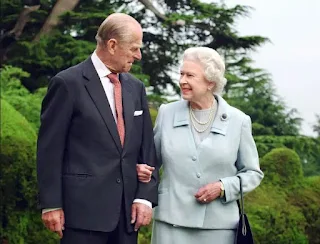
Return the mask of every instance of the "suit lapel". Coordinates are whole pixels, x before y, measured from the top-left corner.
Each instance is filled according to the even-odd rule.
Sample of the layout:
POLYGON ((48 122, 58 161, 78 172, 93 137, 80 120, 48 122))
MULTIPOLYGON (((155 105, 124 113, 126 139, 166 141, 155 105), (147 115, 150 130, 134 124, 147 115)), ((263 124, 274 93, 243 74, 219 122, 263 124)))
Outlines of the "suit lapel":
POLYGON ((131 84, 128 75, 124 74, 120 74, 119 79, 121 81, 122 89, 123 110, 124 115, 125 127, 125 137, 124 148, 126 147, 129 142, 129 137, 133 121, 134 113, 134 103, 131 92, 132 90, 131 84))
POLYGON ((122 150, 119 134, 118 133, 116 124, 111 110, 110 106, 99 77, 92 63, 91 58, 88 58, 85 62, 85 68, 83 72, 83 75, 88 81, 85 86, 91 98, 96 106, 106 125, 120 153, 122 150))

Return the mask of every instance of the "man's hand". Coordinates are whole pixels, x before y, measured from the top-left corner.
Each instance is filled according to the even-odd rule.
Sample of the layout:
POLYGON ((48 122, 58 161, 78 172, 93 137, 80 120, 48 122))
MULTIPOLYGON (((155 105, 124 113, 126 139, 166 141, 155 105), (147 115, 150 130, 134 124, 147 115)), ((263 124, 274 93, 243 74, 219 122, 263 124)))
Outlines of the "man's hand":
POLYGON ((199 203, 209 203, 214 200, 220 196, 221 189, 220 188, 220 182, 213 182, 215 183, 210 183, 200 188, 196 194, 195 193, 195 197, 199 203))
POLYGON ((152 173, 153 172, 155 168, 150 166, 146 164, 137 164, 136 167, 137 172, 139 181, 145 183, 146 183, 150 182, 152 173))
POLYGON ((131 220, 131 224, 135 223, 134 230, 137 231, 141 226, 145 226, 149 224, 151 222, 152 216, 152 208, 142 203, 133 203, 132 206, 131 220))
POLYGON ((64 213, 62 209, 57 209, 59 210, 55 210, 43 213, 42 216, 42 220, 45 226, 50 230, 57 233, 61 239, 63 237, 63 233, 62 232, 64 229, 65 218, 64 217, 64 213))

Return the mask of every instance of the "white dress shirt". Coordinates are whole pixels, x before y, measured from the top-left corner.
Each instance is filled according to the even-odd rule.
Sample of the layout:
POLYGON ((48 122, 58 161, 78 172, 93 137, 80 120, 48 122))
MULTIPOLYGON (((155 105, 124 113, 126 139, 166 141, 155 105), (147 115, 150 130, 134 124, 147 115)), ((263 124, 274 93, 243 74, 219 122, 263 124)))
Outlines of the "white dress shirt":
MULTIPOLYGON (((97 55, 95 50, 91 57, 91 59, 100 79, 102 85, 110 105, 111 110, 116 123, 117 123, 116 111, 115 107, 114 94, 114 86, 111 82, 109 78, 106 76, 112 73, 104 64, 97 55)), ((142 199, 136 199, 132 202, 137 203, 142 203, 152 208, 152 204, 148 200, 142 199)), ((43 209, 42 212, 43 213, 51 211, 61 209, 59 208, 50 208, 48 209, 43 209)))

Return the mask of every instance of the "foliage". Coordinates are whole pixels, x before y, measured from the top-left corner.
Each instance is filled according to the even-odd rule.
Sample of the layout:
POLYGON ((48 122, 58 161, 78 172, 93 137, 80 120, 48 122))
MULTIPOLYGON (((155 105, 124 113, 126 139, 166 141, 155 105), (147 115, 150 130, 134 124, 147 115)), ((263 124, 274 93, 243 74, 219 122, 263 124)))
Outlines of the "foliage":
POLYGON ((297 152, 301 161, 303 168, 305 176, 316 175, 320 175, 320 144, 319 139, 303 136, 255 136, 255 139, 259 153, 260 157, 262 157, 273 149, 278 148, 289 148, 297 152))
MULTIPOLYGON (((87 58, 95 48, 95 42, 94 37, 98 27, 104 18, 109 14, 120 9, 136 18, 142 24, 144 31, 144 46, 142 50, 143 58, 141 63, 134 65, 132 72, 148 86, 151 86, 153 95, 148 96, 157 108, 162 100, 161 95, 173 95, 179 92, 176 81, 180 56, 185 49, 190 46, 207 46, 218 50, 226 61, 228 83, 226 89, 226 97, 231 104, 241 109, 252 117, 253 122, 262 125, 266 128, 256 127, 255 135, 264 135, 270 132, 276 135, 297 135, 300 124, 300 119, 295 117, 295 110, 287 112, 287 108, 274 94, 269 75, 262 70, 253 68, 248 53, 267 42, 267 38, 259 36, 240 36, 233 26, 238 18, 248 16, 251 7, 239 5, 230 8, 217 2, 205 3, 201 1, 177 0, 179 1, 159 0, 159 7, 165 14, 165 20, 145 9, 139 2, 123 1, 118 0, 114 1, 80 1, 73 11, 69 11, 60 16, 61 23, 47 36, 43 36, 38 42, 33 40, 39 31, 50 12, 53 2, 48 0, 43 0, 39 10, 31 14, 30 19, 19 39, 11 48, 7 54, 6 64, 20 67, 29 73, 30 77, 23 77, 23 83, 31 92, 48 84, 48 79, 57 73, 87 58), (177 24, 177 21, 185 21, 182 25, 177 24), (171 87, 170 92, 166 89, 171 87)), ((14 26, 19 11, 23 4, 4 2, 3 11, 7 17, 0 27, 5 32, 14 26)))
POLYGON ((304 230, 307 224, 305 219, 299 208, 296 207, 289 204, 285 193, 275 186, 268 186, 264 185, 257 189, 246 198, 246 210, 251 226, 254 235, 255 243, 260 244, 268 244, 272 243, 283 244, 290 244, 295 243, 299 244, 308 243, 308 239, 305 235, 304 230))
POLYGON ((151 119, 154 126, 157 114, 157 110, 156 110, 152 108, 150 108, 150 111, 151 119))
POLYGON ((305 230, 306 235, 307 235, 310 242, 308 243, 313 244, 320 243, 320 210, 319 206, 320 198, 320 176, 314 176, 306 178, 301 186, 289 195, 290 202, 295 206, 297 206, 305 217, 307 224, 305 230))
POLYGON ((1 90, 1 97, 4 99, 19 112, 30 122, 34 129, 38 130, 40 123, 40 119, 39 119, 41 103, 46 90, 46 88, 41 88, 37 90, 33 93, 31 93, 25 88, 21 82, 22 78, 29 77, 29 74, 19 68, 15 67, 8 66, 4 66, 1 70, 0 82, 1 90))
POLYGON ((265 175, 265 181, 282 188, 291 189, 297 186, 302 182, 303 176, 302 168, 300 160, 298 155, 292 150, 284 148, 276 148, 264 156, 261 161, 261 168, 265 175))
POLYGON ((284 148, 279 148, 273 150, 265 155, 261 160, 261 167, 265 175, 261 185, 254 191, 247 196, 245 202, 248 215, 251 222, 256 243, 261 244, 277 243, 281 244, 302 243, 310 243, 305 234, 305 229, 308 225, 308 221, 298 206, 291 204, 293 198, 300 198, 300 194, 298 193, 299 187, 304 181, 301 164, 298 155, 292 150, 284 148), (295 194, 290 194, 295 191, 295 194))
POLYGON ((230 8, 218 3, 204 3, 200 1, 178 0, 180 1, 159 1, 160 8, 163 9, 167 17, 166 21, 162 22, 155 16, 151 15, 147 12, 142 11, 135 15, 141 22, 144 28, 149 31, 145 32, 144 42, 145 46, 143 52, 143 69, 150 77, 150 84, 155 87, 155 93, 163 93, 168 86, 172 86, 179 93, 175 80, 172 79, 172 73, 178 74, 177 66, 182 53, 188 46, 207 46, 219 50, 224 53, 228 50, 232 50, 240 55, 246 53, 246 51, 261 45, 268 39, 266 38, 257 36, 241 37, 233 27, 235 19, 244 16, 248 13, 249 8, 245 6, 237 6, 230 8), (184 21, 184 25, 176 25, 177 21, 184 21))
POLYGON ((44 230, 41 220, 39 211, 36 210, 37 198, 35 156, 35 149, 36 135, 35 131, 25 118, 10 105, 5 100, 1 99, 1 149, 0 158, 1 162, 0 173, 1 171, 0 186, 2 199, 1 204, 0 218, 2 223, 0 227, 1 237, 5 239, 10 243, 43 243, 44 238, 50 238, 48 244, 52 238, 48 236, 48 232, 44 230), (35 235, 30 235, 30 233, 35 233, 35 235), (42 242, 37 241, 37 237, 42 242))
POLYGON ((253 129, 254 135, 275 135, 279 136, 286 135, 298 135, 301 122, 301 119, 297 117, 297 111, 294 109, 288 110, 284 103, 276 94, 276 92, 269 74, 264 71, 264 70, 252 67, 252 60, 245 58, 241 58, 240 60, 234 59, 232 63, 229 64, 226 76, 228 80, 225 90, 225 98, 230 104, 238 108, 250 116, 253 122, 253 129))
MULTIPOLYGON (((175 83, 170 74, 172 67, 176 65, 183 50, 189 45, 206 45, 218 49, 242 50, 249 50, 264 43, 268 39, 261 37, 239 37, 233 26, 235 19, 248 13, 249 8, 244 6, 237 6, 232 9, 217 3, 203 3, 199 1, 188 1, 184 0, 174 1, 160 1, 161 6, 166 13, 167 20, 163 22, 141 6, 132 4, 128 1, 80 1, 74 10, 65 13, 60 17, 61 23, 49 36, 45 36, 37 42, 33 40, 52 9, 52 1, 43 0, 39 10, 31 14, 30 19, 19 39, 12 47, 7 54, 6 64, 20 67, 31 75, 29 79, 24 82, 29 89, 33 90, 45 84, 48 79, 61 70, 83 60, 94 50, 95 42, 94 37, 98 27, 105 17, 119 8, 135 17, 142 25, 145 31, 144 36, 143 60, 141 64, 143 73, 150 77, 150 85, 154 87, 154 92, 158 94, 165 92, 160 88, 165 88, 169 85, 176 87, 175 83), (184 26, 175 25, 177 19, 187 21, 184 26)), ((19 12, 23 7, 23 3, 5 1, 2 8, 5 18, 0 27, 3 32, 7 32, 13 28, 19 12)))
POLYGON ((138 238, 138 243, 141 244, 150 244, 151 238, 152 229, 152 225, 151 225, 144 227, 140 228, 138 238))
POLYGON ((313 130, 316 134, 317 133, 318 138, 320 138, 320 114, 316 114, 316 122, 313 126, 313 130))
MULTIPOLYGON (((0 76, 1 94, 1 175, 0 182, 1 196, 5 196, 1 202, 0 216, 2 221, 0 243, 4 238, 11 243, 58 243, 56 235, 48 232, 42 225, 40 215, 36 208, 35 149, 36 132, 39 127, 39 117, 41 102, 46 90, 45 86, 53 75, 85 59, 93 52, 95 45, 94 37, 99 25, 108 14, 117 11, 129 13, 141 23, 144 29, 143 60, 132 67, 132 73, 147 86, 151 117, 154 124, 159 105, 168 101, 171 95, 179 94, 176 80, 180 56, 188 46, 207 46, 218 50, 225 60, 227 69, 226 77, 228 81, 224 96, 229 103, 245 112, 252 118, 254 135, 261 159, 261 166, 266 176, 260 187, 246 196, 246 208, 254 231, 256 243, 319 243, 320 210, 318 206, 320 201, 319 176, 305 178, 302 173, 302 167, 305 176, 320 175, 320 138, 299 136, 300 120, 295 109, 288 109, 284 103, 276 94, 270 75, 262 69, 254 68, 252 62, 248 57, 251 51, 264 44, 269 39, 259 36, 240 36, 235 29, 236 19, 249 15, 250 7, 238 5, 230 8, 220 3, 207 3, 197 0, 158 0, 159 7, 166 17, 161 18, 146 9, 139 1, 119 0, 110 1, 106 0, 98 1, 81 0, 74 10, 60 15, 60 24, 55 27, 49 35, 41 37, 38 41, 34 40, 54 6, 55 1, 42 0, 40 9, 30 14, 30 18, 20 36, 8 48, 0 76)), ((0 26, 1 55, 3 46, 7 47, 8 43, 3 42, 2 33, 7 33, 14 28, 25 1, 17 1, 3 0, 1 4, 2 19, 0 26)), ((142 228, 139 234, 139 243, 145 244, 150 242, 151 226, 142 228)), ((317 121, 313 128, 319 137, 319 115, 316 115, 317 121)))
POLYGON ((255 122, 253 123, 252 124, 252 134, 255 135, 274 135, 274 133, 270 127, 267 127, 259 123, 255 122))

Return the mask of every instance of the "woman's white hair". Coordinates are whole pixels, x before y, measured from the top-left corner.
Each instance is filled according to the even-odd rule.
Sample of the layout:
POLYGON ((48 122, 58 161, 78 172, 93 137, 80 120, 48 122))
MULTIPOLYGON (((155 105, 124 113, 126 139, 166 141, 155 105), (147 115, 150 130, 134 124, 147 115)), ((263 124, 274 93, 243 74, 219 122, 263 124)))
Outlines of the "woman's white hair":
POLYGON ((210 82, 216 83, 213 89, 213 94, 221 94, 227 82, 226 78, 224 77, 225 69, 225 64, 223 59, 214 49, 206 47, 193 47, 186 49, 183 55, 183 61, 192 61, 198 63, 203 67, 204 71, 205 78, 210 82))

